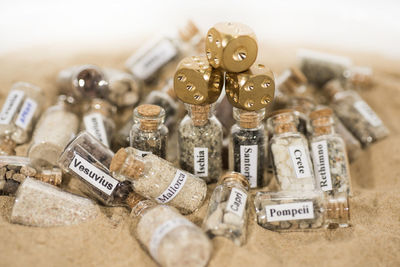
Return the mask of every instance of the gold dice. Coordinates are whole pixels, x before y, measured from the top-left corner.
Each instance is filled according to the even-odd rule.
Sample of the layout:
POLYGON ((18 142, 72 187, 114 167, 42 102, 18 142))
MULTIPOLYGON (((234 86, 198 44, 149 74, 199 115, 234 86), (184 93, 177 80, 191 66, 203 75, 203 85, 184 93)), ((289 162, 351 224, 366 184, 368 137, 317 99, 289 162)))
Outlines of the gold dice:
POLYGON ((211 65, 215 68, 221 68, 229 72, 242 72, 250 68, 250 67, 255 61, 257 56, 258 48, 255 35, 251 28, 246 25, 240 23, 225 22, 217 24, 208 31, 206 41, 206 55, 211 65))
POLYGON ((225 89, 227 98, 234 107, 250 111, 255 111, 266 107, 274 100, 275 85, 274 76, 271 70, 264 65, 256 63, 252 66, 247 71, 239 73, 227 72, 226 75, 226 80, 225 89))
POLYGON ((188 104, 201 105, 214 103, 218 98, 222 90, 224 80, 222 71, 211 67, 206 57, 202 56, 185 57, 178 65, 177 69, 174 76, 174 88, 176 96, 183 102, 188 104))

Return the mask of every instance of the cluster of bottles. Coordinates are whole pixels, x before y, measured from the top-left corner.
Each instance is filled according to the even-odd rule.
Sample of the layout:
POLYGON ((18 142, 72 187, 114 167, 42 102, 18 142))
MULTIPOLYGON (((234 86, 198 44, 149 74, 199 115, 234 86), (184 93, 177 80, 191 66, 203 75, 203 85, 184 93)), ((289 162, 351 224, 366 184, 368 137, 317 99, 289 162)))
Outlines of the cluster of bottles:
POLYGON ((60 91, 57 104, 42 112, 45 100, 42 88, 26 83, 15 83, 4 102, 0 115, 0 194, 17 195, 11 216, 11 222, 34 226, 70 225, 93 219, 101 213, 95 202, 108 206, 125 206, 131 209, 132 226, 137 238, 161 266, 205 266, 211 256, 212 246, 208 237, 225 236, 238 245, 245 244, 250 202, 250 189, 279 187, 274 191, 258 191, 253 198, 258 225, 267 229, 281 231, 344 227, 349 226, 350 213, 348 199, 352 194, 348 161, 356 158, 362 148, 388 135, 388 131, 376 114, 354 89, 371 84, 370 73, 366 69, 354 67, 347 60, 305 51, 300 52, 300 69, 292 68, 284 72, 275 80, 273 73, 263 64, 256 61, 258 49, 255 33, 245 25, 237 23, 217 23, 203 38, 192 22, 174 38, 163 38, 150 42, 126 61, 127 72, 92 65, 76 66, 61 71, 57 80, 60 91), (197 211, 205 202, 208 184, 218 182, 211 196, 201 229, 183 216, 197 211), (60 187, 62 173, 71 175, 80 196, 71 194, 68 182, 60 187), (174 63, 178 64, 173 77, 163 84, 161 76, 171 77, 167 70, 174 63), (177 144, 167 149, 172 133, 177 133, 177 144), (178 125, 174 125, 182 114, 182 101, 188 111, 178 125), (200 50, 205 44, 205 55, 187 56, 200 50), (176 163, 170 155, 172 150, 177 150, 179 158, 176 163), (133 116, 123 122, 124 111, 133 112, 133 116), (153 90, 144 99, 146 88, 161 88, 153 90), (222 174, 225 168, 233 171, 222 174))

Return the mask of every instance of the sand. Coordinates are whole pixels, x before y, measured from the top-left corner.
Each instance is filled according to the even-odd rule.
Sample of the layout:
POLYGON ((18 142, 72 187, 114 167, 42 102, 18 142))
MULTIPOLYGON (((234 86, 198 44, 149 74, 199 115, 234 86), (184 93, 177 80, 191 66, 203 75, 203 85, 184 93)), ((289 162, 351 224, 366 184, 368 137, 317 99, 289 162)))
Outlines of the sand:
MULTIPOLYGON (((384 121, 391 132, 390 137, 369 147, 351 166, 351 171, 354 196, 351 201, 352 228, 302 233, 287 233, 281 234, 263 229, 256 224, 253 209, 251 209, 247 244, 240 248, 227 240, 220 238, 213 239, 214 251, 209 266, 384 266, 400 266, 400 142, 400 62, 373 54, 364 54, 346 51, 337 52, 349 56, 359 65, 368 65, 374 67, 376 86, 360 93, 384 121)), ((123 208, 103 208, 103 214, 94 221, 70 227, 36 228, 10 224, 9 217, 13 202, 13 197, 0 196, 0 266, 157 266, 141 247, 129 231, 129 212, 123 208)), ((127 49, 116 46, 92 51, 80 52, 50 48, 45 50, 37 48, 0 56, 0 102, 4 102, 5 94, 12 83, 21 80, 31 82, 44 88, 48 97, 56 98, 55 78, 59 70, 74 64, 93 63, 102 66, 122 68, 124 61, 133 49, 127 49)), ((259 50, 266 52, 258 58, 278 73, 295 61, 295 51, 294 47, 265 45, 259 50)), ((200 225, 207 209, 205 204, 197 213, 187 216, 195 223, 200 225)), ((323 49, 330 52, 334 49, 323 49)))

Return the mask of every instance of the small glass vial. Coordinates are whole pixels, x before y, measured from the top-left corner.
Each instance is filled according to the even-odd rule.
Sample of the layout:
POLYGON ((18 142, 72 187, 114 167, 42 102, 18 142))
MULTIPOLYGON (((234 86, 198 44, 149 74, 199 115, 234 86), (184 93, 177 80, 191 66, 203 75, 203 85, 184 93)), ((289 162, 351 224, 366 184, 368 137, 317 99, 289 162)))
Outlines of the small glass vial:
POLYGON ((180 123, 178 131, 179 155, 179 162, 182 169, 194 174, 203 179, 208 183, 216 182, 220 176, 222 171, 222 151, 223 133, 222 126, 214 114, 214 109, 213 105, 206 105, 205 106, 184 104, 189 112, 180 123))
POLYGON ((249 187, 249 183, 245 176, 236 172, 229 172, 221 177, 219 185, 215 189, 210 199, 207 214, 203 222, 203 229, 210 237, 219 236, 224 236, 233 241, 236 245, 241 246, 246 242, 248 211, 248 201, 249 197, 248 193, 249 187))
POLYGON ((161 107, 165 110, 165 124, 170 130, 174 126, 179 110, 179 103, 176 96, 173 86, 173 79, 169 79, 166 85, 160 90, 154 90, 150 92, 145 101, 146 105, 147 104, 157 105, 161 107))
POLYGON ((269 148, 275 176, 280 186, 281 190, 286 191, 310 191, 315 189, 316 185, 312 168, 311 159, 308 147, 308 142, 304 135, 298 132, 296 127, 297 123, 297 117, 292 113, 284 110, 282 111, 276 111, 268 120, 268 128, 272 130, 273 135, 269 143, 269 148))
POLYGON ((350 227, 350 209, 347 195, 345 193, 337 195, 333 197, 324 196, 320 191, 300 192, 293 192, 284 191, 280 192, 257 192, 254 202, 258 224, 266 229, 276 231, 301 231, 312 230, 322 228, 327 228, 332 229, 346 227, 350 227))
POLYGON ((344 90, 339 81, 335 80, 329 82, 324 88, 325 92, 330 98, 332 107, 336 114, 343 123, 359 140, 363 146, 367 146, 374 142, 384 138, 390 133, 378 116, 372 109, 355 91, 349 90, 344 90))
POLYGON ((115 124, 113 118, 116 112, 116 108, 112 105, 103 99, 95 98, 96 99, 91 99, 85 110, 82 121, 82 130, 85 130, 94 136, 106 146, 110 147, 111 137, 115 129, 115 124))
POLYGON ((28 152, 28 156, 33 160, 39 164, 45 164, 56 165, 58 157, 60 156, 63 150, 68 143, 74 136, 77 133, 79 125, 79 118, 71 110, 74 104, 74 99, 64 95, 59 96, 57 104, 47 109, 41 117, 34 131, 32 140, 33 140, 28 152))
POLYGON ((139 151, 131 147, 126 148, 122 148, 116 153, 111 162, 110 169, 116 178, 127 179, 132 182, 135 192, 147 198, 152 199, 161 204, 168 204, 177 208, 182 214, 188 214, 197 210, 202 204, 206 196, 207 190, 207 185, 203 180, 187 172, 177 169, 169 162, 153 154, 149 154, 143 157, 139 151))
POLYGON ((82 186, 79 189, 86 195, 97 200, 103 204, 109 206, 126 206, 125 201, 132 189, 131 183, 122 177, 115 178, 110 174, 109 167, 114 154, 110 149, 106 147, 92 135, 87 132, 83 131, 74 138, 66 147, 58 161, 59 166, 64 172, 69 173, 80 181, 82 186))
POLYGON ((198 28, 191 22, 188 22, 185 29, 179 32, 178 36, 174 37, 163 37, 154 39, 146 43, 125 62, 126 67, 134 76, 147 83, 152 83, 155 79, 157 74, 170 63, 179 59, 184 52, 186 44, 191 43, 191 41, 200 41, 199 32, 198 28))
POLYGON ((312 155, 315 175, 322 191, 326 194, 334 196, 340 193, 345 193, 351 196, 351 185, 349 165, 344 141, 343 141, 342 137, 335 133, 334 126, 333 111, 329 108, 324 108, 312 112, 310 115, 313 132, 312 136, 310 140, 310 144, 312 151, 312 155))
POLYGON ((30 226, 43 227, 49 227, 71 225, 82 223, 94 219, 102 213, 95 203, 86 198, 71 194, 51 185, 31 178, 27 178, 18 189, 11 215, 11 222, 30 226))
POLYGON ((300 133, 307 137, 311 134, 312 130, 310 125, 309 114, 315 109, 316 105, 315 101, 311 98, 307 97, 300 97, 297 96, 289 98, 287 107, 291 109, 293 109, 294 114, 298 117, 298 123, 297 128, 300 133))
POLYGON ((160 205, 150 200, 146 200, 142 197, 136 194, 132 194, 127 202, 132 208, 131 215, 132 221, 131 226, 131 230, 139 241, 157 263, 161 266, 169 267, 206 266, 210 258, 212 250, 212 245, 210 241, 200 228, 178 213, 176 209, 172 207, 164 205, 160 205))
POLYGON ((291 67, 293 68, 286 69, 276 80, 277 85, 276 96, 274 100, 274 105, 285 106, 291 97, 297 97, 304 96, 302 97, 310 96, 311 93, 307 85, 308 80, 302 72, 296 67, 291 67))
POLYGON ((41 113, 44 97, 42 89, 29 83, 23 82, 18 82, 13 84, 3 105, 0 114, 0 155, 11 155, 15 154, 14 148, 18 145, 26 143, 30 140, 33 127, 41 113))
POLYGON ((168 132, 168 128, 163 124, 165 116, 165 112, 164 109, 156 105, 145 104, 141 105, 134 109, 133 115, 134 123, 130 132, 130 146, 135 148, 141 152, 143 156, 151 153, 160 157, 166 160, 166 151, 168 132))
POLYGON ((257 111, 247 111, 236 108, 233 108, 233 114, 237 123, 233 125, 231 129, 230 152, 230 169, 242 173, 249 180, 250 188, 262 187, 264 183, 264 166, 266 163, 266 137, 264 127, 262 121, 265 115, 265 108, 257 111))

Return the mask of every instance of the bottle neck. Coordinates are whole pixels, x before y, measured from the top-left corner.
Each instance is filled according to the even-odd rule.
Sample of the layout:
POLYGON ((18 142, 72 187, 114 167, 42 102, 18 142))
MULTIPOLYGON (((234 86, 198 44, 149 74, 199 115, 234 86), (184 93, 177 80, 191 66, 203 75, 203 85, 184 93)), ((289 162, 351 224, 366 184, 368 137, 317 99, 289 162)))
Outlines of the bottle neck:
POLYGON ((311 124, 313 129, 313 136, 330 135, 335 133, 334 122, 333 118, 330 116, 326 116, 324 117, 320 117, 311 120, 311 124))
POLYGON ((233 108, 233 115, 238 124, 241 128, 248 129, 252 129, 256 128, 260 126, 263 119, 264 119, 265 113, 265 109, 263 109, 256 111, 247 111, 236 108, 233 108))
POLYGON ((158 205, 158 204, 151 200, 149 200, 144 198, 139 201, 133 204, 132 206, 128 204, 131 208, 131 213, 134 217, 138 217, 143 216, 145 212, 146 212, 150 209, 158 205))
POLYGON ((279 110, 273 115, 268 119, 268 129, 270 129, 273 133, 275 135, 287 133, 296 133, 298 132, 297 127, 298 123, 298 119, 296 115, 294 110, 290 110, 282 109, 283 110, 279 110))
POLYGON ((197 126, 204 126, 208 122, 210 118, 213 114, 213 109, 211 105, 194 105, 186 104, 186 107, 188 111, 188 114, 192 120, 194 125, 197 126))

